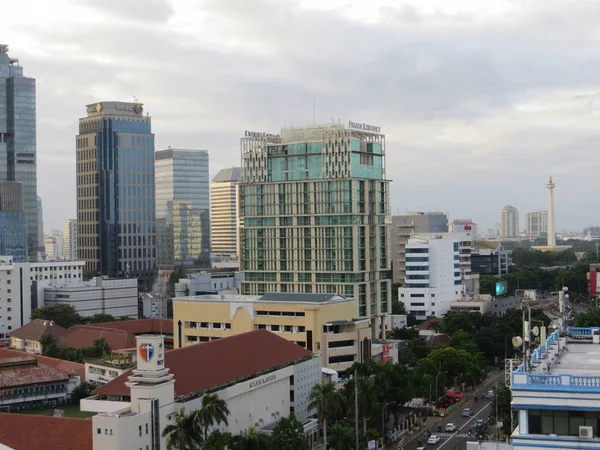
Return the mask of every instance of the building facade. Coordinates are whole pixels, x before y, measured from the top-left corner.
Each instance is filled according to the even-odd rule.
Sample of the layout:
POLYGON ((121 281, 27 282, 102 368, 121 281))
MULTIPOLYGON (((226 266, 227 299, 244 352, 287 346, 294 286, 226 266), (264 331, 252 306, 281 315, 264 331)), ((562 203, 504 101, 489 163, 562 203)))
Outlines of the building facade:
POLYGON ((509 268, 512 263, 511 255, 512 251, 505 250, 501 242, 487 241, 480 241, 475 244, 470 253, 471 267, 472 273, 483 275, 503 275, 508 274, 509 268))
POLYGON ((442 316, 449 311, 451 302, 456 301, 465 295, 460 266, 459 241, 434 235, 426 237, 416 236, 410 239, 406 247, 406 283, 404 287, 399 288, 399 300, 404 303, 407 313, 419 319, 423 320, 430 316, 442 316))
POLYGON ((70 219, 64 223, 63 228, 63 258, 67 261, 75 261, 78 259, 77 242, 77 219, 70 219))
POLYGON ((175 293, 177 297, 199 295, 213 293, 221 293, 225 291, 229 291, 229 293, 239 293, 242 281, 244 280, 244 273, 235 271, 211 272, 202 272, 190 274, 185 278, 180 280, 175 286, 175 293))
POLYGON ((0 181, 16 181, 22 183, 23 201, 23 208, 26 214, 27 230, 27 252, 29 261, 37 261, 39 244, 38 239, 37 181, 36 162, 36 88, 35 79, 24 76, 18 59, 9 57, 8 52, 8 46, 0 44, 0 181))
POLYGON ((445 213, 437 212, 408 212, 404 215, 392 216, 392 224, 390 234, 392 266, 392 275, 393 283, 404 283, 406 267, 405 254, 405 248, 411 235, 422 233, 448 233, 448 218, 445 213))
POLYGON ((0 181, 0 255, 11 255, 14 262, 25 262, 28 256, 26 214, 23 207, 23 184, 18 182, 10 181, 0 181))
POLYGON ((377 128, 351 122, 348 127, 338 124, 283 128, 280 135, 248 132, 241 140, 243 168, 239 210, 244 223, 240 233, 240 270, 246 273, 242 286, 242 294, 259 295, 269 292, 334 293, 357 299, 356 317, 381 318, 391 310, 391 267, 388 230, 389 210, 389 186, 385 174, 385 137, 377 128))
POLYGON ((109 279, 101 277, 96 277, 86 282, 74 284, 62 284, 58 283, 44 288, 44 305, 48 306, 57 305, 71 305, 82 317, 89 317, 99 314, 106 314, 118 317, 138 318, 138 284, 136 278, 123 278, 109 279))
POLYGON ((528 212, 526 215, 526 233, 527 237, 531 239, 535 239, 543 235, 547 234, 548 230, 548 211, 535 211, 533 212, 528 212))
POLYGON ((220 170, 211 182, 211 202, 210 206, 211 210, 211 251, 215 256, 228 258, 237 257, 237 245, 238 211, 237 207, 238 193, 238 187, 241 180, 241 168, 237 167, 233 167, 220 170))
POLYGON ((43 210, 42 201, 41 197, 37 196, 36 204, 37 206, 37 211, 38 233, 38 251, 43 253, 45 249, 44 248, 44 241, 43 243, 44 238, 43 215, 43 210))
POLYGON ((471 220, 473 219, 455 219, 449 226, 449 232, 454 233, 467 233, 471 242, 477 241, 479 237, 478 225, 471 220))
POLYGON ((207 150, 169 149, 155 152, 156 188, 156 209, 158 240, 158 260, 159 268, 168 272, 180 266, 188 267, 193 266, 210 267, 210 205, 209 182, 209 156, 207 150))
POLYGON ((143 104, 119 102, 101 102, 87 106, 87 116, 79 120, 79 133, 76 138, 77 170, 77 203, 78 247, 80 258, 86 262, 86 276, 95 276, 151 278, 156 272, 155 190, 154 185, 154 136, 151 131, 151 118, 143 115, 143 104))
POLYGON ((502 209, 501 216, 501 220, 500 237, 503 239, 513 239, 519 237, 519 213, 517 209, 513 206, 507 205, 502 209))

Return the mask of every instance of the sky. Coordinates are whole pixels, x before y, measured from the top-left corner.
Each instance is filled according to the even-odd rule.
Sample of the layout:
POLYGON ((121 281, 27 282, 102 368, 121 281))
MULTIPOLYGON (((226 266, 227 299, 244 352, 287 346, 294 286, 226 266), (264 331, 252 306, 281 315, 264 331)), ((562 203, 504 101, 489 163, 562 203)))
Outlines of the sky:
POLYGON ((313 106, 317 123, 357 121, 379 126, 386 137, 387 176, 391 181, 392 215, 409 211, 444 211, 454 218, 472 218, 482 231, 496 227, 505 204, 517 207, 521 214, 520 228, 525 228, 525 212, 547 208, 546 182, 551 174, 555 182, 555 220, 557 229, 580 231, 585 225, 600 224, 597 183, 600 101, 600 2, 592 0, 174 0, 4 0, 0 43, 10 45, 10 56, 18 58, 27 75, 37 79, 38 193, 43 198, 45 231, 61 227, 65 220, 76 217, 75 144, 79 118, 85 116, 85 105, 99 101, 139 99, 150 114, 157 148, 197 148, 209 150, 211 174, 240 163, 240 138, 246 130, 277 133, 282 126, 313 124, 313 106))

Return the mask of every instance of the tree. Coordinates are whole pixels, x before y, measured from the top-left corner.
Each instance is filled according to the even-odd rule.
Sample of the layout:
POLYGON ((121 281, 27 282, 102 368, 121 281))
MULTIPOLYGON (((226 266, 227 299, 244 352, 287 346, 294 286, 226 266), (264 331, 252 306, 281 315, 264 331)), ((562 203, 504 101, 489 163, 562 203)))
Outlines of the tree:
POLYGON ((307 450, 307 444, 302 423, 292 413, 289 417, 285 417, 281 419, 273 431, 271 438, 271 447, 278 450, 307 450))
POLYGON ((589 309, 589 310, 579 313, 575 316, 574 323, 575 327, 596 327, 600 326, 600 309, 589 309))
POLYGON ((353 450, 355 447, 355 432, 353 428, 347 426, 340 423, 335 423, 331 428, 331 438, 330 442, 332 450, 353 450))
POLYGON ((96 314, 92 316, 81 320, 87 324, 96 323, 101 323, 118 321, 120 319, 118 319, 113 316, 109 314, 96 314))
POLYGON ((234 436, 232 440, 232 450, 268 450, 272 449, 270 441, 269 436, 259 432, 255 428, 251 427, 246 433, 234 436))
POLYGON ((337 392, 334 384, 330 381, 327 381, 314 385, 309 396, 309 410, 317 410, 317 415, 323 426, 324 444, 327 448, 327 419, 331 416, 337 415, 341 409, 341 401, 339 393, 337 392))
POLYGON ((198 450, 203 442, 199 434, 197 433, 194 421, 194 416, 186 414, 183 408, 179 410, 176 416, 175 424, 170 424, 165 427, 162 434, 163 437, 167 437, 166 446, 167 444, 167 450, 198 450))
POLYGON ((209 436, 202 445, 202 450, 227 450, 231 448, 233 440, 231 433, 226 432, 222 432, 219 430, 214 430, 209 436))
POLYGON ((71 400, 73 403, 78 405, 80 400, 91 396, 93 391, 98 386, 92 382, 84 382, 79 384, 73 391, 71 395, 71 400))
POLYGON ((202 399, 202 406, 192 414, 194 423, 197 429, 201 432, 203 440, 208 439, 208 431, 210 427, 223 423, 228 426, 228 416, 230 412, 225 401, 216 394, 205 394, 202 399))
POLYGON ((52 335, 46 334, 40 338, 40 343, 42 347, 42 355, 44 356, 56 358, 59 352, 58 348, 56 344, 56 341, 52 335))
POLYGON ((495 393, 491 408, 492 413, 495 414, 498 412, 498 416, 495 420, 503 422, 502 429, 508 432, 512 432, 511 427, 511 419, 512 415, 511 402, 512 399, 510 389, 503 384, 496 384, 495 393))
POLYGON ((36 320, 38 319, 51 321, 60 326, 67 328, 82 322, 82 318, 76 311, 73 306, 67 305, 59 304, 57 305, 46 306, 35 309, 32 313, 31 320, 36 320))
POLYGON ((391 335, 393 339, 406 340, 417 339, 419 336, 419 330, 415 327, 404 327, 400 328, 395 328, 391 331, 391 335))

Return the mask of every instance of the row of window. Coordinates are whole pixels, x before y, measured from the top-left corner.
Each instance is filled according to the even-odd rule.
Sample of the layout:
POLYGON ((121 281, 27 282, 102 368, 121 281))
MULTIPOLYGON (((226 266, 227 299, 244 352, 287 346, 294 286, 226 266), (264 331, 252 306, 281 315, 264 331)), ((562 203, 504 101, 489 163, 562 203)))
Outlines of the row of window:
POLYGON ((270 331, 276 332, 305 333, 305 327, 303 326, 286 325, 264 324, 258 324, 254 326, 254 330, 262 329, 266 329, 270 331))
POLYGON ((227 330, 231 330, 231 324, 229 323, 210 322, 206 322, 186 321, 184 327, 191 329, 204 329, 227 330))
POLYGON ((579 427, 584 426, 589 426, 593 427, 593 435, 597 437, 600 423, 600 412, 592 411, 570 411, 536 410, 529 410, 528 414, 529 434, 541 434, 548 435, 553 434, 567 436, 579 436, 579 427))

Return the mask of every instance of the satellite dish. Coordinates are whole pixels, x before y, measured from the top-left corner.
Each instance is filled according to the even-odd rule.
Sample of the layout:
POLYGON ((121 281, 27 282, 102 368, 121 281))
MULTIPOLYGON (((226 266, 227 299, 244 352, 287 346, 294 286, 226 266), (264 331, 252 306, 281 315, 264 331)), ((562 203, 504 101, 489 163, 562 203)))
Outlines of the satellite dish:
POLYGON ((515 336, 514 338, 513 336, 511 343, 512 341, 513 347, 520 347, 523 343, 523 339, 519 336, 515 336))
POLYGON ((532 334, 537 337, 538 335, 539 337, 540 331, 540 330, 538 326, 535 326, 532 330, 532 334))
POLYGON ((568 300, 570 298, 569 294, 565 294, 564 297, 564 298, 568 300))

